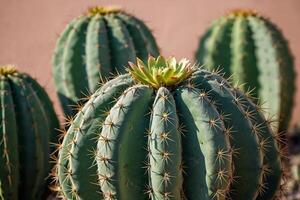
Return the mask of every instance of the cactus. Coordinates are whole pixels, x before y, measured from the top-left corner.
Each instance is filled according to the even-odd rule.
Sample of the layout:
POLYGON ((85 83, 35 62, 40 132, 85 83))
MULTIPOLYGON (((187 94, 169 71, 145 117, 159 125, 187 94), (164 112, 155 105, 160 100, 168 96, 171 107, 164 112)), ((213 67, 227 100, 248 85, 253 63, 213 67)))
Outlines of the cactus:
POLYGON ((270 129, 270 121, 265 119, 258 106, 239 90, 231 87, 227 81, 217 74, 202 70, 184 59, 177 62, 175 58, 150 57, 147 63, 137 59, 137 64, 130 63, 129 73, 117 77, 106 83, 93 94, 70 122, 70 127, 65 133, 64 140, 60 146, 55 180, 59 181, 57 188, 66 199, 156 199, 177 199, 202 200, 213 199, 222 200, 226 199, 241 200, 268 200, 274 198, 278 194, 281 178, 283 174, 281 162, 281 151, 277 143, 277 138, 270 129))
POLYGON ((11 66, 4 66, 0 68, 0 93, 1 103, 0 150, 0 175, 1 187, 3 199, 12 199, 10 200, 25 199, 32 200, 40 199, 45 187, 45 180, 49 172, 49 136, 53 142, 57 142, 54 129, 59 129, 58 121, 48 97, 39 84, 29 76, 18 72, 11 66))
POLYGON ((73 106, 82 103, 84 98, 87 93, 93 92, 98 88, 100 80, 108 78, 113 74, 125 72, 125 67, 128 61, 134 62, 136 57, 147 60, 149 54, 153 56, 158 56, 158 48, 154 39, 151 33, 144 23, 138 19, 117 8, 105 7, 95 7, 89 9, 87 13, 75 19, 69 23, 58 39, 53 59, 53 71, 56 89, 63 109, 66 116, 73 116, 75 113, 73 106))
POLYGON ((295 91, 295 75, 292 56, 286 40, 276 26, 267 19, 253 11, 243 10, 235 10, 213 22, 211 26, 201 39, 199 47, 196 56, 197 61, 211 70, 217 68, 221 68, 227 78, 231 75, 234 83, 245 83, 241 88, 245 91, 251 89, 255 98, 259 97, 261 101, 267 109, 271 116, 274 116, 278 122, 275 126, 275 130, 279 132, 286 130, 290 121, 295 91))

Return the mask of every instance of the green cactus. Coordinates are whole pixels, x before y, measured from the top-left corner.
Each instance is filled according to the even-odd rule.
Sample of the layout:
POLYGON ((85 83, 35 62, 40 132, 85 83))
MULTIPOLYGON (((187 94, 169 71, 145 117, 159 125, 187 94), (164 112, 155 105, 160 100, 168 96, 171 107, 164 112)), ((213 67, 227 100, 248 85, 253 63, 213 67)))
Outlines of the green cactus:
POLYGON ((49 155, 50 151, 49 144, 49 136, 52 142, 57 142, 55 129, 59 129, 58 121, 49 98, 39 84, 33 79, 27 75, 18 72, 11 66, 0 67, 0 92, 1 104, 0 149, 0 180, 2 184, 2 193, 3 199, 11 200, 24 199, 33 200, 40 199, 45 187, 45 180, 49 172, 49 155))
POLYGON ((255 199, 267 200, 275 197, 280 184, 282 174, 281 155, 277 140, 270 128, 270 122, 263 117, 258 106, 251 102, 249 98, 237 89, 232 88, 227 81, 217 74, 202 70, 192 65, 184 59, 178 62, 173 58, 166 59, 162 57, 154 58, 150 57, 147 64, 138 59, 136 64, 130 63, 129 74, 121 75, 105 84, 94 93, 71 121, 69 128, 60 147, 56 178, 61 194, 67 199, 80 199, 84 200, 97 199, 153 199, 157 200, 176 199, 202 200, 215 199, 251 200, 255 199))
POLYGON ((158 47, 150 31, 142 21, 132 16, 117 8, 105 7, 90 8, 86 14, 76 18, 69 23, 58 39, 53 59, 53 71, 56 89, 63 109, 66 116, 72 116, 77 112, 71 107, 81 102, 87 93, 93 92, 98 88, 100 80, 108 78, 113 74, 125 72, 125 66, 129 61, 134 62, 136 57, 146 61, 149 55, 158 56, 158 47))
POLYGON ((271 116, 275 116, 278 122, 275 129, 279 131, 286 131, 290 120, 293 104, 293 99, 295 92, 295 74, 293 64, 293 59, 289 48, 287 42, 278 28, 267 19, 253 11, 243 10, 235 10, 213 22, 211 26, 201 39, 199 47, 195 57, 199 63, 211 70, 222 69, 226 77, 232 76, 233 83, 243 83, 242 88, 245 92, 249 89, 253 89, 253 96, 260 99, 264 104, 271 116))

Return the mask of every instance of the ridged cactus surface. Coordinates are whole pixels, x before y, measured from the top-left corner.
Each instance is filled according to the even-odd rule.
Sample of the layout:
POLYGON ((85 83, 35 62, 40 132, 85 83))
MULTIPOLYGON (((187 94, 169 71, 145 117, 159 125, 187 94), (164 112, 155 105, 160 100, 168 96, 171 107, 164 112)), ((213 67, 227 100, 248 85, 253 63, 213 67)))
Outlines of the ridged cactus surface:
POLYGON ((1 113, 0 117, 1 121, 0 130, 0 169, 1 195, 4 200, 16 200, 21 199, 36 200, 40 199, 46 186, 45 185, 49 170, 49 155, 50 151, 49 136, 52 142, 56 142, 56 131, 59 127, 57 118, 55 114, 51 103, 47 95, 40 85, 33 79, 27 75, 18 72, 10 66, 0 67, 0 91, 1 113))
POLYGON ((134 62, 137 56, 143 60, 147 59, 149 55, 158 56, 158 49, 155 40, 150 31, 142 21, 116 8, 102 7, 90 8, 87 14, 78 17, 69 23, 58 39, 53 58, 53 71, 56 89, 64 111, 67 116, 71 116, 75 114, 74 107, 87 94, 96 90, 101 79, 109 78, 113 74, 125 72, 125 66, 129 61, 134 62))
POLYGON ((99 199, 149 199, 158 200, 177 199, 201 200, 216 199, 251 200, 255 199, 268 200, 275 197, 279 188, 282 174, 281 155, 276 138, 270 128, 270 122, 261 114, 260 109, 244 94, 237 89, 231 87, 228 82, 219 75, 197 68, 184 59, 178 62, 173 58, 166 59, 160 57, 149 59, 147 63, 138 60, 137 65, 130 63, 129 74, 121 75, 105 84, 93 94, 73 119, 61 145, 57 162, 57 171, 58 189, 66 199, 80 199, 84 200, 99 199))
POLYGON ((243 84, 242 88, 245 92, 249 89, 253 90, 253 96, 258 97, 272 116, 276 116, 278 122, 276 130, 285 131, 289 123, 293 106, 293 101, 295 90, 295 75, 292 56, 286 40, 278 28, 271 22, 267 19, 252 11, 242 10, 236 10, 221 18, 213 22, 211 26, 201 39, 199 48, 196 54, 196 58, 200 64, 202 64, 209 69, 222 69, 226 77, 232 76, 233 83, 243 84))

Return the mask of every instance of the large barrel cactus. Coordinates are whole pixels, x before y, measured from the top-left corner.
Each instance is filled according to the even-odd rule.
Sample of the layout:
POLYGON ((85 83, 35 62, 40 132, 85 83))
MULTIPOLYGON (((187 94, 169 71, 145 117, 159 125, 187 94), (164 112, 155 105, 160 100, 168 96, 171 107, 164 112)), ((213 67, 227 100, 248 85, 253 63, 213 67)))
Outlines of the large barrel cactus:
POLYGON ((282 175, 281 156, 277 141, 270 128, 270 123, 260 112, 260 108, 255 105, 248 97, 238 90, 231 87, 228 82, 219 75, 197 68, 184 59, 178 62, 173 58, 166 59, 162 57, 154 58, 150 57, 147 64, 138 59, 137 64, 130 64, 129 70, 130 74, 121 75, 105 84, 92 95, 89 100, 79 111, 74 119, 70 121, 70 126, 60 147, 57 169, 58 188, 65 198, 86 200, 97 199, 113 199, 124 200, 151 199, 156 200, 177 199, 202 200, 215 199, 222 200, 226 199, 241 200, 268 200, 274 198, 279 188, 282 175))
POLYGON ((94 92, 99 85, 101 79, 109 78, 113 74, 125 72, 125 66, 129 61, 134 62, 136 57, 146 61, 149 55, 158 56, 158 48, 152 34, 143 22, 119 9, 107 7, 95 7, 90 9, 87 13, 75 19, 69 23, 58 39, 53 58, 53 71, 56 89, 62 106, 64 111, 67 116, 71 116, 76 113, 72 107, 82 100, 87 93, 94 92))
POLYGON ((287 42, 278 28, 267 19, 252 11, 244 10, 236 10, 213 22, 211 26, 201 39, 199 48, 196 54, 198 61, 210 69, 222 69, 227 77, 233 74, 232 78, 235 83, 243 83, 242 88, 245 91, 249 89, 253 91, 253 97, 259 97, 264 104, 271 116, 275 116, 278 122, 276 126, 278 131, 284 131, 287 129, 290 119, 293 106, 293 101, 295 90, 295 74, 293 64, 293 59, 288 46, 287 42))
POLYGON ((12 66, 4 66, 0 68, 0 87, 1 117, 0 134, 0 177, 2 198, 6 200, 16 200, 21 199, 36 200, 40 199, 45 187, 45 181, 49 172, 49 152, 50 154, 49 138, 56 143, 56 131, 59 127, 57 118, 55 114, 51 103, 46 93, 36 81, 27 75, 17 72, 12 66))

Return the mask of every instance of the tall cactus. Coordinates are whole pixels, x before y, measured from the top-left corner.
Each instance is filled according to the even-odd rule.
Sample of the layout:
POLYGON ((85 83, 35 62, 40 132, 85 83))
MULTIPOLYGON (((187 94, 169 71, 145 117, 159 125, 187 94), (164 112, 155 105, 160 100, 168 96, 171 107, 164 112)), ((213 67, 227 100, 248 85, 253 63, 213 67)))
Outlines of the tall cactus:
POLYGON ((84 200, 97 199, 149 199, 158 200, 175 199, 204 200, 213 199, 222 200, 226 199, 239 200, 268 200, 274 198, 279 187, 282 174, 280 151, 277 145, 277 138, 273 135, 268 122, 260 112, 260 108, 253 103, 249 98, 237 89, 232 88, 227 81, 217 74, 202 70, 192 65, 185 59, 178 62, 174 58, 166 59, 162 57, 154 58, 150 57, 147 63, 138 60, 136 65, 131 63, 129 69, 130 74, 121 75, 105 84, 94 93, 73 119, 60 147, 59 156, 57 163, 57 178, 62 195, 68 199, 80 199, 84 200))
POLYGON ((75 113, 74 108, 69 106, 76 105, 87 93, 95 91, 99 85, 100 80, 107 78, 113 74, 126 72, 124 67, 129 61, 134 62, 136 57, 146 60, 149 55, 158 56, 158 48, 154 39, 150 31, 142 21, 126 13, 122 10, 116 8, 104 7, 95 7, 89 9, 87 13, 74 19, 67 26, 58 39, 53 59, 53 71, 56 89, 64 111, 67 116, 71 116, 75 113))
POLYGON ((11 66, 4 66, 0 68, 0 97, 1 107, 0 146, 0 176, 2 195, 5 200, 13 200, 22 199, 35 200, 40 199, 45 185, 45 180, 49 172, 49 136, 55 143, 55 129, 59 129, 58 121, 48 97, 39 84, 33 79, 27 75, 18 72, 11 66))
POLYGON ((276 116, 278 121, 277 130, 284 131, 287 129, 290 119, 293 106, 293 100, 295 92, 295 74, 293 64, 293 59, 288 46, 287 42, 278 28, 267 19, 252 11, 244 10, 236 10, 213 22, 211 26, 201 39, 199 48, 196 54, 196 59, 210 70, 221 68, 227 77, 233 74, 232 78, 235 83, 245 83, 242 87, 244 91, 249 89, 253 89, 253 95, 261 100, 272 116, 276 116))

